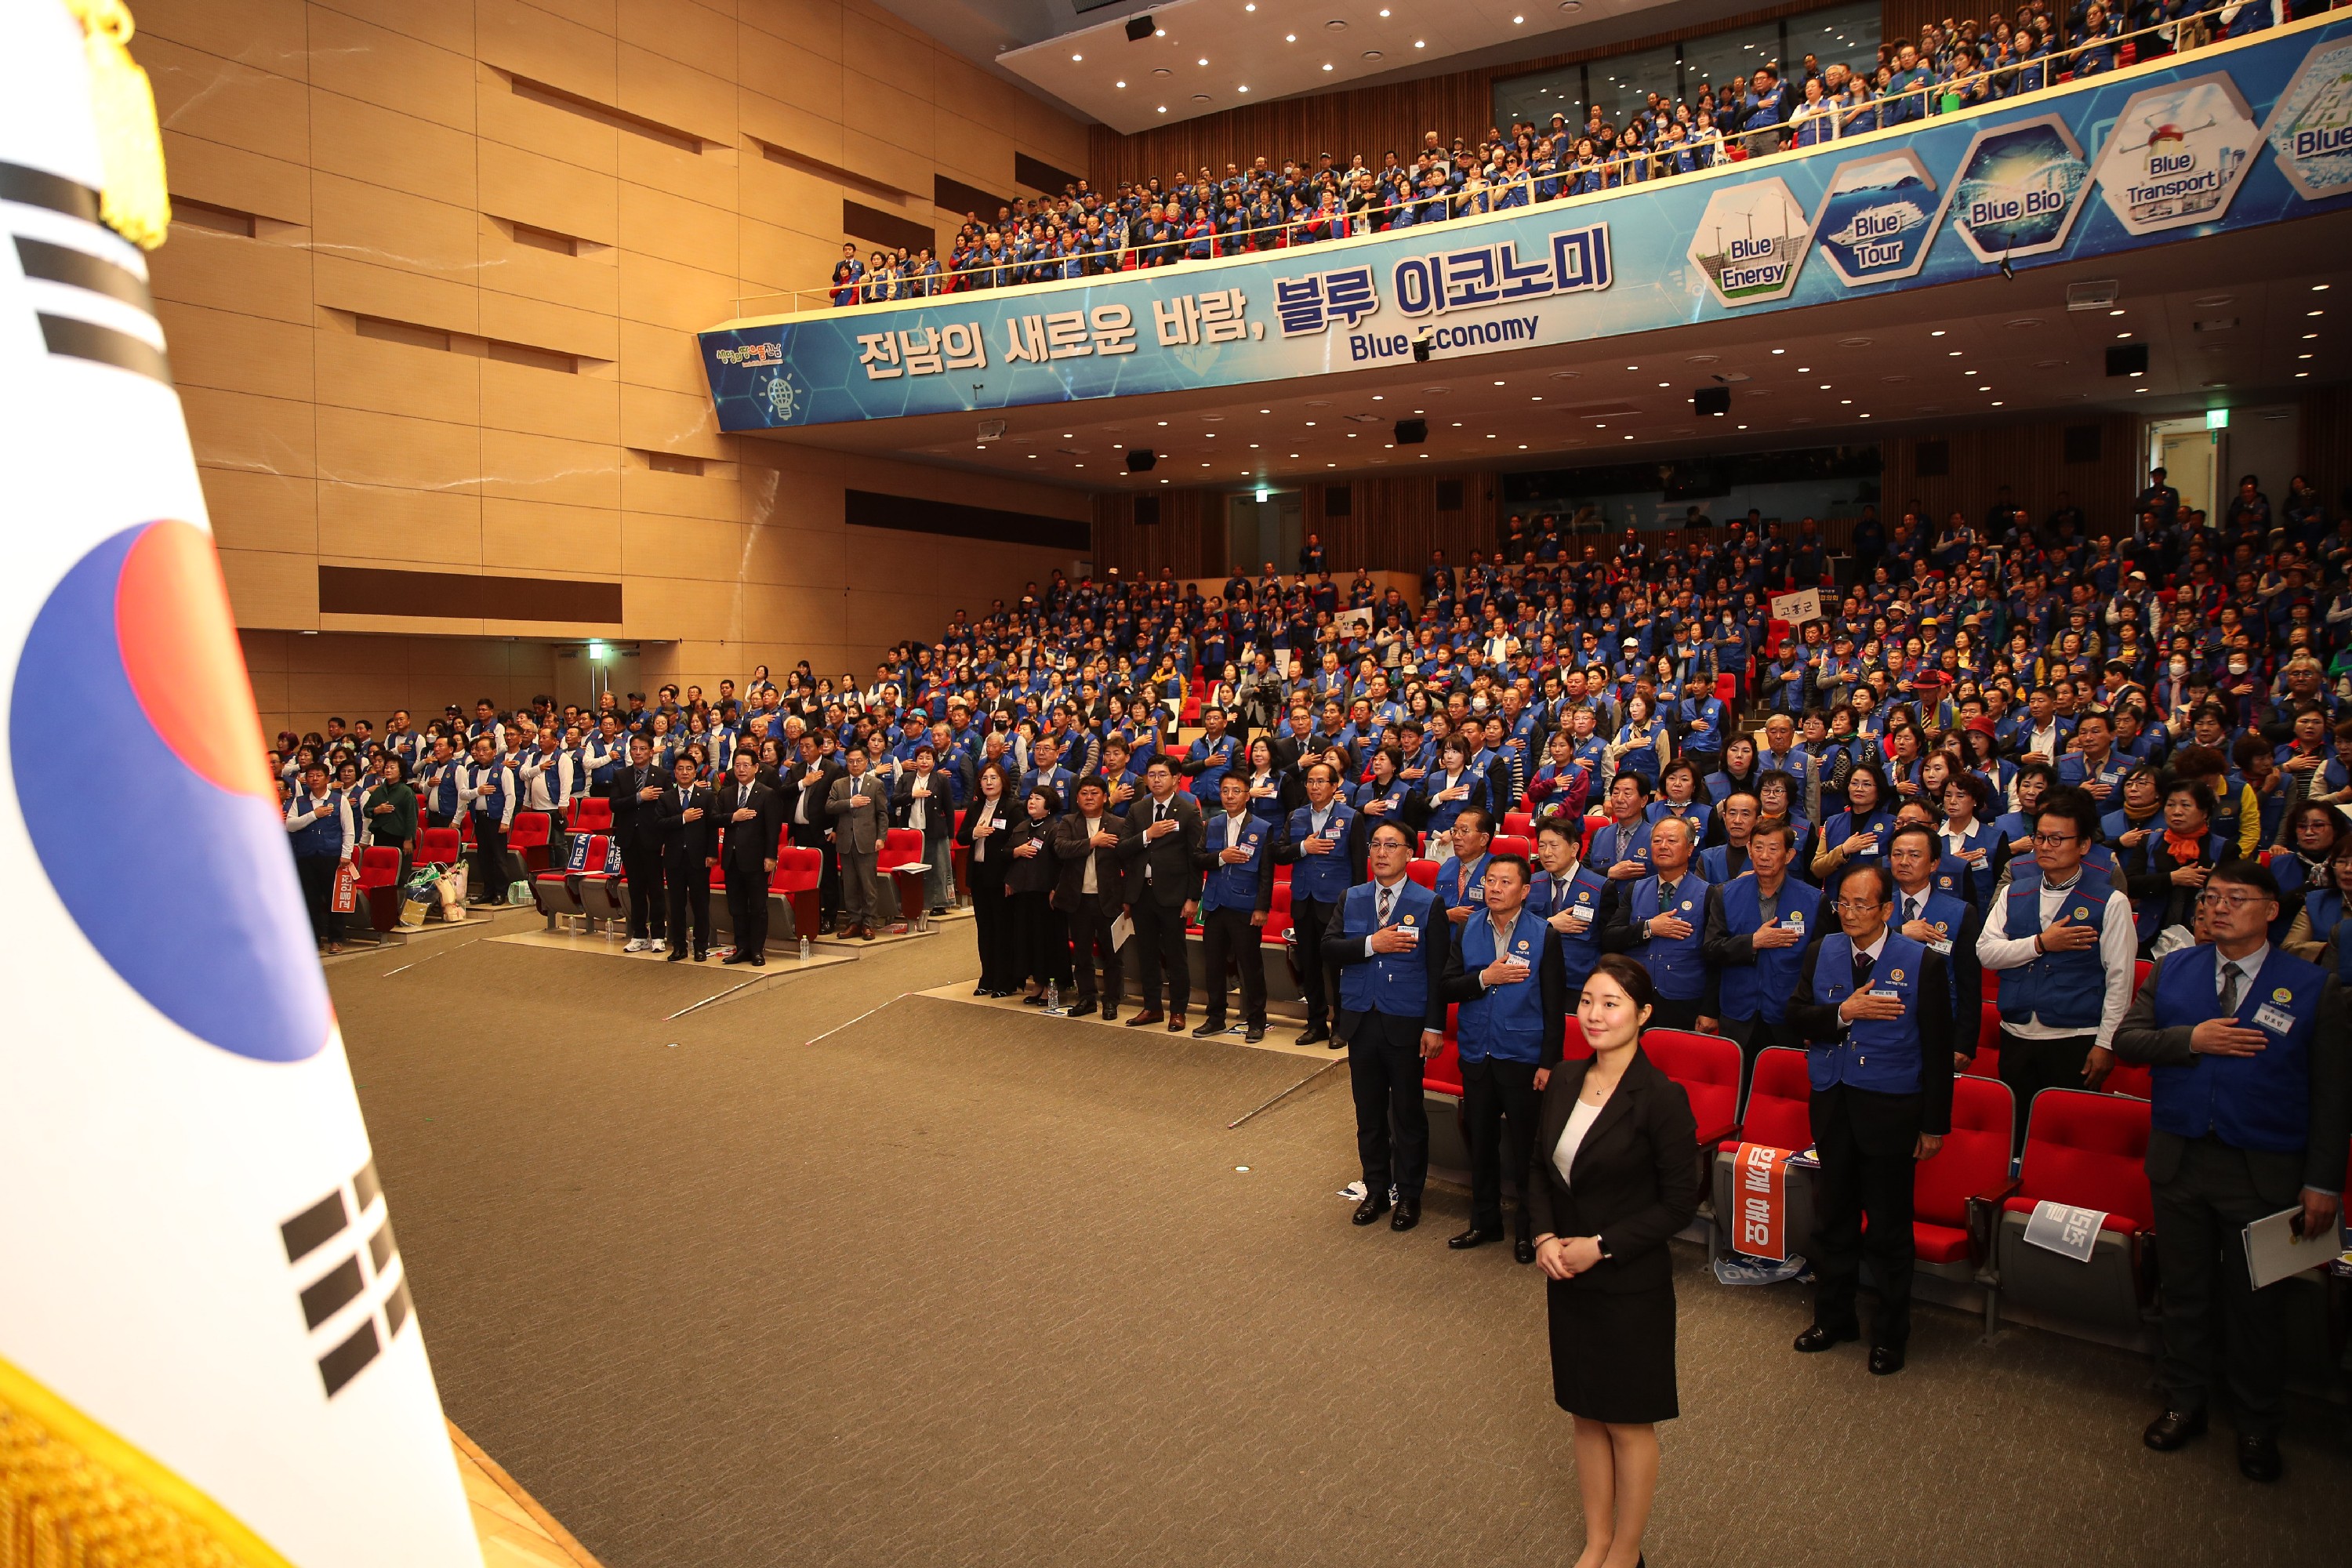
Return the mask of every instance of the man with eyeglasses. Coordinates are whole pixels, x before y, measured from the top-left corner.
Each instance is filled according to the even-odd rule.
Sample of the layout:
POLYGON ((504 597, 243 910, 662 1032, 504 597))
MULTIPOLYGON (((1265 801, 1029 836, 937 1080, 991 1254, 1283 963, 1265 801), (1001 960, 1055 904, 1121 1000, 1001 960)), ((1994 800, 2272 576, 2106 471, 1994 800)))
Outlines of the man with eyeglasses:
POLYGON ((1812 1354, 1861 1336, 1856 1300, 1860 1265, 1866 1253, 1881 1294, 1868 1364, 1874 1376, 1897 1373, 1906 1364, 1914 1256, 1913 1198, 1916 1163, 1934 1157, 1950 1126, 1953 1065, 1952 1011, 1947 966, 1935 949, 1890 927, 1897 887, 1887 866, 1858 866, 1842 880, 1835 910, 1843 929, 1814 937, 1800 962, 1795 991, 1785 1010, 1788 1026, 1808 1043, 1811 1133, 1821 1166, 1816 1186, 1816 1294, 1813 1321, 1793 1342, 1797 1351, 1812 1354))
POLYGON ((2008 887, 1987 911, 1976 951, 1984 969, 1999 972, 2000 1072, 2016 1100, 2013 1149, 2021 1149, 2033 1096, 2044 1088, 2099 1088, 2113 1067, 2113 1037, 2130 998, 2138 937, 2129 900, 2099 868, 2084 863, 2099 830, 2096 805, 2081 789, 2062 787, 2047 791, 2037 810, 2032 863, 2012 862, 2008 887))
POLYGON ((2163 1280, 2159 1379, 2166 1408, 2143 1434, 2147 1447, 2172 1452, 2208 1430, 2209 1373, 2218 1356, 2237 1416, 2239 1468, 2250 1479, 2274 1480, 2283 1473, 2276 1436, 2281 1422, 2286 1327, 2281 1285, 2252 1289, 2241 1237, 2247 1224, 2299 1205, 2298 1235, 2335 1237, 2352 1116, 2352 1067, 2342 985, 2328 973, 2271 944, 2268 933, 2282 895, 2269 869, 2253 861, 2230 860, 2210 869, 2197 910, 2212 941, 2159 958, 2114 1037, 2121 1058, 2151 1066, 2152 1125, 2144 1163, 2153 1189, 2158 1264, 2163 1280))

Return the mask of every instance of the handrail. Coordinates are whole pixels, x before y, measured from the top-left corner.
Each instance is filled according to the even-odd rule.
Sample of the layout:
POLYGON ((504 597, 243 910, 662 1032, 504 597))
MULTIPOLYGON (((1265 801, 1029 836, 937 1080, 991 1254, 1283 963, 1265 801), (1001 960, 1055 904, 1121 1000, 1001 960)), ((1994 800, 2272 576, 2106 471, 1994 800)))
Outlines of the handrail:
MULTIPOLYGON (((1392 231, 1394 215, 1443 203, 1445 212, 1414 218, 1414 226, 1526 207, 1563 197, 1627 188, 1672 174, 1657 171, 1657 161, 1678 154, 1648 147, 1633 153, 1587 163, 1563 163, 1540 177, 1529 167, 1493 184, 1483 180, 1422 197, 1357 208, 1318 206, 1303 223, 1286 215, 1271 215, 1273 223, 1252 222, 1238 229, 1172 232, 1169 238, 1139 245, 1127 237, 1118 244, 1016 263, 1005 260, 960 269, 940 265, 937 274, 881 285, 866 282, 769 291, 738 297, 738 320, 750 300, 790 299, 795 314, 809 309, 832 309, 938 297, 1034 282, 1115 276, 1129 271, 1290 248, 1392 231), (1079 272, 997 282, 1000 274, 1076 264, 1079 272), (1538 179, 1557 183, 1560 188, 1548 197, 1537 194, 1538 179), (1279 244, 1260 247, 1255 237, 1270 232, 1283 236, 1279 244), (1202 242, 1213 247, 1209 258, 1181 254, 1202 242), (864 296, 883 286, 893 292, 869 299, 864 296), (1229 239, 1249 248, 1221 251, 1229 239), (1142 252, 1159 253, 1160 260, 1144 260, 1142 252)), ((1805 150, 1843 138, 1849 126, 1866 113, 1873 117, 1872 130, 1920 123, 1936 116, 1986 104, 1990 88, 2036 73, 2041 82, 2024 92, 2052 89, 2061 66, 2100 52, 2106 62, 2091 75, 2116 68, 2113 58, 2126 46, 2160 34, 2172 45, 2171 54, 2186 54, 2229 40, 2215 37, 2184 46, 2190 26, 2241 9, 2226 0, 2204 9, 2131 32, 2114 31, 2044 54, 1979 68, 1958 77, 1926 80, 1861 100, 1823 99, 1822 110, 1805 115, 1803 104, 1773 125, 1727 132, 1717 129, 1702 146, 1741 149, 1711 153, 1706 168, 1751 160, 1786 148, 1805 150), (1804 125, 1825 117, 1837 122, 1826 134, 1801 141, 1804 125), (1963 101, 1951 108, 1941 107, 1944 100, 1957 96, 1963 101)), ((2249 0, 2284 10, 2292 0, 2249 0)), ((1122 216, 1118 230, 1129 237, 1128 220, 1122 216)), ((1576 131, 1570 142, 1588 140, 1576 131)))

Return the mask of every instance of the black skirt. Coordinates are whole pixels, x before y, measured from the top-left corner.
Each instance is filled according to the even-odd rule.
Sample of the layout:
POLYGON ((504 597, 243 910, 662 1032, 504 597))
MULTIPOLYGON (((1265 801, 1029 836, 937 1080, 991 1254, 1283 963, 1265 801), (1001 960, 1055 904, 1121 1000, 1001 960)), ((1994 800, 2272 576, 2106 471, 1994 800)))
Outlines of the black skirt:
POLYGON ((1678 1415, 1675 1368, 1675 1302, 1671 1280, 1657 1289, 1622 1293, 1600 1291, 1572 1281, 1548 1280, 1549 1322, 1555 1397, 1561 1408, 1583 1418, 1613 1424, 1642 1424, 1673 1419, 1678 1415))

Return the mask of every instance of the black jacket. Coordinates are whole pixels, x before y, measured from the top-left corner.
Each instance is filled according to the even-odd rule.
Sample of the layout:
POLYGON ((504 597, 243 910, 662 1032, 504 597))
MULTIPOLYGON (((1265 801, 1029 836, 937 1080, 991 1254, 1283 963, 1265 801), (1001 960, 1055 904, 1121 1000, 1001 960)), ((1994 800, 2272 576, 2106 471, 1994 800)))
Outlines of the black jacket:
POLYGON ((641 771, 635 764, 624 764, 614 771, 604 789, 611 806, 614 835, 625 843, 635 839, 657 847, 662 841, 662 827, 659 818, 659 801, 641 801, 637 792, 646 786, 669 790, 672 781, 663 776, 658 765, 649 762, 641 771))
POLYGON ((1007 858, 1006 885, 1008 892, 1051 892, 1056 871, 1052 839, 1053 817, 1040 821, 1030 818, 1025 813, 1015 818, 1012 828, 998 837, 1007 858), (1022 845, 1034 841, 1040 846, 1039 854, 1023 858, 1015 853, 1022 845))
POLYGON ((664 790, 657 811, 665 862, 690 867, 716 856, 718 821, 714 794, 708 786, 698 784, 682 793, 675 784, 664 790), (690 808, 698 808, 705 814, 694 821, 687 821, 682 814, 690 808))
POLYGON ((1202 814, 1196 802, 1181 789, 1171 795, 1171 819, 1178 823, 1178 831, 1150 841, 1143 837, 1153 815, 1154 804, 1148 793, 1130 805, 1123 821, 1120 854, 1127 870, 1126 901, 1130 905, 1142 902, 1148 893, 1158 906, 1173 909, 1199 897, 1202 878, 1193 862, 1204 837, 1202 814), (1145 873, 1147 865, 1151 868, 1148 882, 1145 873))
POLYGON ((766 862, 776 858, 782 822, 782 798, 755 776, 746 795, 740 793, 742 786, 731 777, 713 790, 714 816, 723 832, 721 858, 729 872, 753 875, 764 872, 766 862), (733 820, 735 811, 747 807, 760 814, 756 819, 740 824, 733 820))
POLYGON ((1528 1192, 1536 1233, 1570 1237, 1597 1236, 1607 1260, 1573 1282, 1581 1288, 1616 1294, 1665 1288, 1673 1276, 1666 1243, 1696 1216, 1699 1197, 1696 1122, 1685 1090, 1638 1050, 1580 1146, 1573 1165, 1573 1189, 1559 1174, 1552 1159, 1580 1091, 1591 1058, 1563 1062, 1553 1070, 1541 1100, 1535 1150, 1537 1172, 1528 1192))

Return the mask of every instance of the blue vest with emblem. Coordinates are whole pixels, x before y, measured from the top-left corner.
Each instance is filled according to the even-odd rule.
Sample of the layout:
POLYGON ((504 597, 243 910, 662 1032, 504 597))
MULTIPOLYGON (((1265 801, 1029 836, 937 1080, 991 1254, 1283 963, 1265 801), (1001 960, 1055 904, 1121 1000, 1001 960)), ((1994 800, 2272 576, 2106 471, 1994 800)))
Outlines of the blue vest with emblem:
POLYGON ((289 834, 293 854, 299 858, 339 857, 342 848, 341 809, 344 796, 342 791, 331 788, 315 802, 307 791, 298 792, 294 803, 305 809, 316 808, 312 822, 289 834))
MULTIPOLYGON (((1969 908, 1960 894, 1944 889, 1941 873, 1931 879, 1920 918, 1943 929, 1947 941, 1957 941, 1969 908)), ((1957 1020, 1964 1021, 1975 1016, 1982 998, 1960 998, 1957 990, 1958 980, 1956 967, 1951 965, 1947 954, 1947 971, 1957 1020)), ((1896 889, 1894 923, 1898 927, 1904 923, 1903 912, 1910 896, 1896 889)), ((1965 868, 1966 862, 1952 862, 1965 868)))
POLYGON ((1589 845, 1589 859, 1603 874, 1619 860, 1631 859, 1648 867, 1653 824, 1644 817, 1633 826, 1633 831, 1621 835, 1620 826, 1612 820, 1594 829, 1589 845))
MULTIPOLYGON (((1889 931, 1869 980, 1871 990, 1896 994, 1904 1003, 1904 1013, 1895 1019, 1854 1021, 1842 1040, 1828 1044, 1810 1043, 1807 1050, 1810 1082, 1816 1092, 1842 1085, 1889 1095, 1916 1093, 1922 1089, 1922 1055, 1917 1016, 1921 1000, 1917 991, 1926 950, 1920 943, 1889 931)), ((1853 993, 1852 942, 1843 932, 1834 932, 1822 940, 1813 975, 1815 998, 1822 1005, 1836 1006, 1853 993)))
POLYGON ((1704 994, 1706 969, 1701 952, 1706 885, 1695 868, 1689 868, 1676 885, 1673 907, 1661 910, 1661 881, 1655 875, 1636 883, 1632 894, 1632 916, 1636 922, 1670 913, 1690 923, 1691 934, 1678 941, 1660 937, 1638 943, 1631 952, 1647 970, 1662 997, 1677 1001, 1696 1000, 1704 994))
POLYGON ((1571 1009, 1585 980, 1592 973, 1600 956, 1601 907, 1609 884, 1581 861, 1564 884, 1556 882, 1549 872, 1537 872, 1527 906, 1548 919, 1566 910, 1582 906, 1590 916, 1580 933, 1567 937, 1554 930, 1554 939, 1561 952, 1571 1009))
POLYGON ((1479 887, 1491 855, 1483 854, 1467 867, 1458 858, 1449 859, 1438 874, 1436 893, 1445 913, 1469 903, 1475 908, 1483 908, 1483 893, 1475 898, 1465 897, 1465 889, 1479 887))
MULTIPOLYGON (((1357 815, 1335 798, 1328 807, 1323 837, 1333 841, 1332 849, 1322 855, 1300 854, 1291 867, 1290 884, 1292 901, 1336 902, 1350 883, 1351 874, 1346 839, 1357 815)), ((1314 836, 1312 805, 1299 807, 1290 814, 1286 826, 1287 839, 1295 846, 1314 836)))
MULTIPOLYGON (((1340 1010, 1424 1019, 1429 1001, 1428 956, 1418 945, 1412 949, 1393 953, 1370 952, 1363 961, 1340 966, 1340 1010)), ((1422 932, 1421 942, 1449 940, 1449 927, 1433 894, 1408 878, 1399 888, 1389 921, 1392 925, 1411 924, 1422 932)), ((1376 880, 1352 886, 1342 900, 1342 937, 1369 937, 1377 928, 1379 884, 1376 880)))
MULTIPOLYGON (((2185 1065, 2157 1065, 2151 1071, 2152 1125, 2189 1140, 2213 1134, 2232 1148, 2290 1153, 2305 1148, 2308 1133, 2309 1061, 2324 971, 2273 946, 2253 981, 2244 987, 2235 1015, 2238 1025, 2263 1033, 2267 1048, 2245 1058, 2198 1053, 2185 1065), (2290 1026, 2282 1032, 2270 1021, 2284 1016, 2290 1026)), ((2154 973, 2156 1024, 2160 1028, 2190 1026, 2219 1016, 2219 952, 2208 945, 2168 954, 2154 973)))
MULTIPOLYGON (((2099 1025, 2104 1005, 2105 976, 2097 943, 2083 950, 2039 954, 2026 964, 2000 972, 1997 1009, 2004 1021, 2021 1022, 2033 1016, 2044 1026, 2089 1030, 2099 1025)), ((2112 886, 2104 873, 2085 864, 2060 910, 2057 924, 2080 923, 2101 929, 2112 886)), ((2011 940, 2026 940, 2043 931, 2040 909, 2042 879, 2012 877, 2006 904, 2005 935, 2011 940)))
MULTIPOLYGON (((1271 826, 1265 819, 1244 815, 1241 846, 1250 851, 1250 858, 1239 864, 1215 863, 1203 879, 1201 910, 1255 910, 1260 878, 1266 873, 1271 826)), ((1221 809, 1203 822, 1203 847, 1213 857, 1228 847, 1228 818, 1221 809)))
MULTIPOLYGON (((1819 915, 1820 890, 1790 876, 1784 879, 1776 900, 1776 923, 1796 931, 1801 940, 1790 947, 1756 950, 1753 964, 1727 964, 1720 972, 1720 1005, 1726 1019, 1749 1020, 1759 1016, 1776 1026, 1783 1022, 1785 1004, 1794 991, 1803 952, 1819 915)), ((1745 874, 1724 886, 1722 900, 1727 928, 1736 934, 1751 934, 1761 927, 1761 893, 1753 873, 1745 874)))
MULTIPOLYGON (((1458 1006, 1456 1035, 1461 1060, 1474 1061, 1488 1058, 1533 1064, 1540 1059, 1544 1019, 1539 974, 1545 938, 1552 933, 1534 911, 1525 907, 1517 915, 1511 933, 1509 956, 1528 963, 1530 973, 1526 980, 1487 990, 1458 1006)), ((1492 920, 1475 914, 1463 928, 1462 960, 1465 972, 1475 973, 1498 957, 1496 935, 1492 920)))

